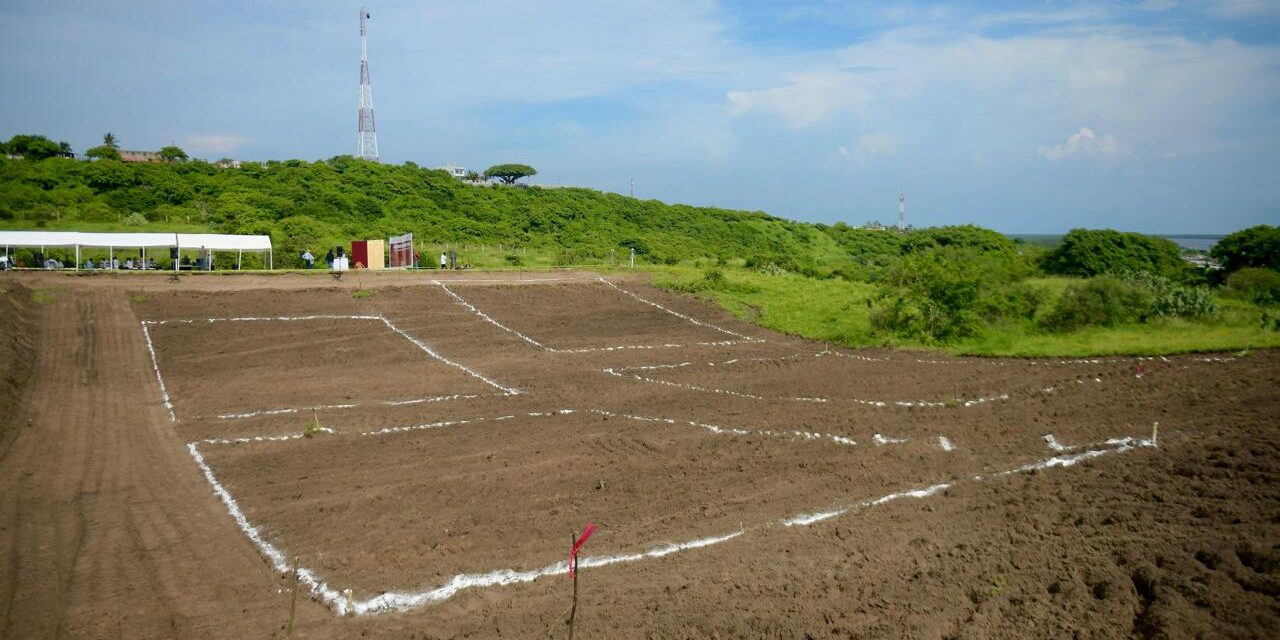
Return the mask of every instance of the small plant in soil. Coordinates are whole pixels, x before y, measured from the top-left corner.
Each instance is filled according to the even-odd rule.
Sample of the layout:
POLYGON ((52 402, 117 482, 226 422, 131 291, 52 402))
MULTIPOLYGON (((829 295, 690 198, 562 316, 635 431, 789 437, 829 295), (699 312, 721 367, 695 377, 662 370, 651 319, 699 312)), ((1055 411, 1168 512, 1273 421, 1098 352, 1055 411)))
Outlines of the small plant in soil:
POLYGON ((1003 576, 997 576, 994 581, 991 591, 991 597, 999 597, 1007 585, 1007 579, 1003 576))
POLYGON ((368 298, 373 295, 373 291, 366 289, 358 289, 352 293, 353 298, 360 299, 368 298))
POLYGON ((313 437, 313 435, 321 431, 321 425, 317 415, 313 413, 313 417, 311 421, 308 422, 304 428, 302 433, 304 437, 309 438, 313 437))

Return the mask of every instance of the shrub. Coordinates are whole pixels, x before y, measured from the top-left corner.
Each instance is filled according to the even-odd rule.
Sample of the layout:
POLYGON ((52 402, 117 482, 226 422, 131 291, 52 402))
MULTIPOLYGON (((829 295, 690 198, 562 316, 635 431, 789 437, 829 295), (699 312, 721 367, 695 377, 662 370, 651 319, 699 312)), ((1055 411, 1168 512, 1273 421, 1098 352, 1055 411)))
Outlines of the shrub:
POLYGON ((144 226, 148 222, 146 216, 138 212, 133 212, 124 218, 124 224, 131 226, 144 226))
POLYGON ((1040 293, 1019 282, 1026 273, 1026 267, 1013 255, 987 252, 974 248, 952 246, 927 249, 906 254, 887 270, 880 291, 878 305, 872 310, 871 321, 874 328, 908 338, 928 342, 945 342, 978 334, 985 323, 1008 318, 1032 317, 1040 301, 1040 293))
POLYGON ((735 282, 728 279, 720 269, 713 268, 704 272, 701 278, 689 282, 676 284, 672 288, 678 291, 689 293, 702 293, 713 291, 740 293, 753 293, 758 292, 759 288, 747 283, 735 282))
POLYGON ((511 266, 518 267, 524 265, 524 261, 522 257, 518 254, 508 254, 504 256, 505 261, 511 266))
POLYGON ((1143 272, 1124 272, 1117 276, 1124 281, 1147 289, 1153 295, 1148 315, 1155 316, 1178 317, 1201 317, 1213 314, 1217 310, 1209 288, 1205 286, 1189 286, 1177 283, 1167 278, 1143 272))
POLYGON ((1221 262, 1225 270, 1230 272, 1249 267, 1262 267, 1280 271, 1280 227, 1265 225, 1259 225, 1230 234, 1215 244, 1210 253, 1213 257, 1221 262))
POLYGON ((1144 272, 1181 279, 1187 270, 1186 264, 1181 258, 1181 251, 1175 243, 1164 239, 1139 234, 1105 230, 1074 229, 1067 234, 1057 248, 1044 255, 1041 264, 1047 273, 1088 277, 1125 272, 1144 272))
POLYGON ((1227 279, 1225 287, 1226 293, 1231 296, 1251 301, 1260 305, 1273 305, 1280 304, 1280 272, 1265 268, 1246 267, 1232 273, 1227 279))
POLYGON ((1152 294, 1144 287, 1115 278, 1104 276, 1069 285, 1051 311, 1040 321, 1043 327, 1056 331, 1070 331, 1089 326, 1110 326, 1143 320, 1149 312, 1152 300, 1152 294))

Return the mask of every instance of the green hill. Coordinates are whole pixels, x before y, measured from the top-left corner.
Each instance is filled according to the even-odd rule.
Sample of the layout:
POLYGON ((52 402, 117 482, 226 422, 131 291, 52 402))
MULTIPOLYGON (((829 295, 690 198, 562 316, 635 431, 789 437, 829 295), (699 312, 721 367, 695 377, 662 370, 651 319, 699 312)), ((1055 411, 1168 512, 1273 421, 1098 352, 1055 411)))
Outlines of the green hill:
POLYGON ((176 163, 124 163, 112 160, 88 162, 61 158, 0 161, 0 223, 7 227, 102 228, 115 225, 134 230, 202 227, 219 232, 269 234, 285 267, 305 248, 314 251, 358 239, 386 237, 412 231, 419 241, 515 246, 553 251, 565 265, 623 254, 633 247, 645 263, 670 263, 691 258, 749 258, 753 256, 787 256, 790 261, 816 265, 838 262, 847 254, 821 226, 790 221, 755 212, 667 204, 585 189, 471 185, 440 171, 415 166, 378 164, 341 156, 325 161, 246 162, 238 169, 222 169, 203 161, 176 163))

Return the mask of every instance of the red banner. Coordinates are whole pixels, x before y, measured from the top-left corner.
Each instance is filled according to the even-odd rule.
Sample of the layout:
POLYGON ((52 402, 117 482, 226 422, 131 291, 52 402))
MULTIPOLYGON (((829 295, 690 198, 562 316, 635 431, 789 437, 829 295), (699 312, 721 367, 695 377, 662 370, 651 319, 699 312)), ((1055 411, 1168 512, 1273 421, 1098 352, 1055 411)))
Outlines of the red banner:
POLYGON ((576 563, 576 558, 581 548, 598 527, 592 523, 588 523, 585 527, 582 533, 574 543, 571 550, 569 558, 569 575, 572 579, 574 575, 576 563))

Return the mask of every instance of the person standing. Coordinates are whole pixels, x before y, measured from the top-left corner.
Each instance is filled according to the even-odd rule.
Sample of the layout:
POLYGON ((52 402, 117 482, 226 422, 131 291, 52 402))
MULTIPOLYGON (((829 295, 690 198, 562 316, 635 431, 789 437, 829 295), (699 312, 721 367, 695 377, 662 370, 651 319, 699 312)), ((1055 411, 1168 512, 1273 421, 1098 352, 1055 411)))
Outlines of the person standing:
POLYGON ((447 269, 448 260, 446 252, 442 251, 440 258, 440 269, 442 270, 447 269))
POLYGON ((325 258, 327 266, 331 271, 333 269, 335 257, 332 248, 327 253, 325 258))
POLYGON ((314 256, 308 249, 303 253, 302 258, 306 266, 306 269, 312 269, 314 266, 314 256))

